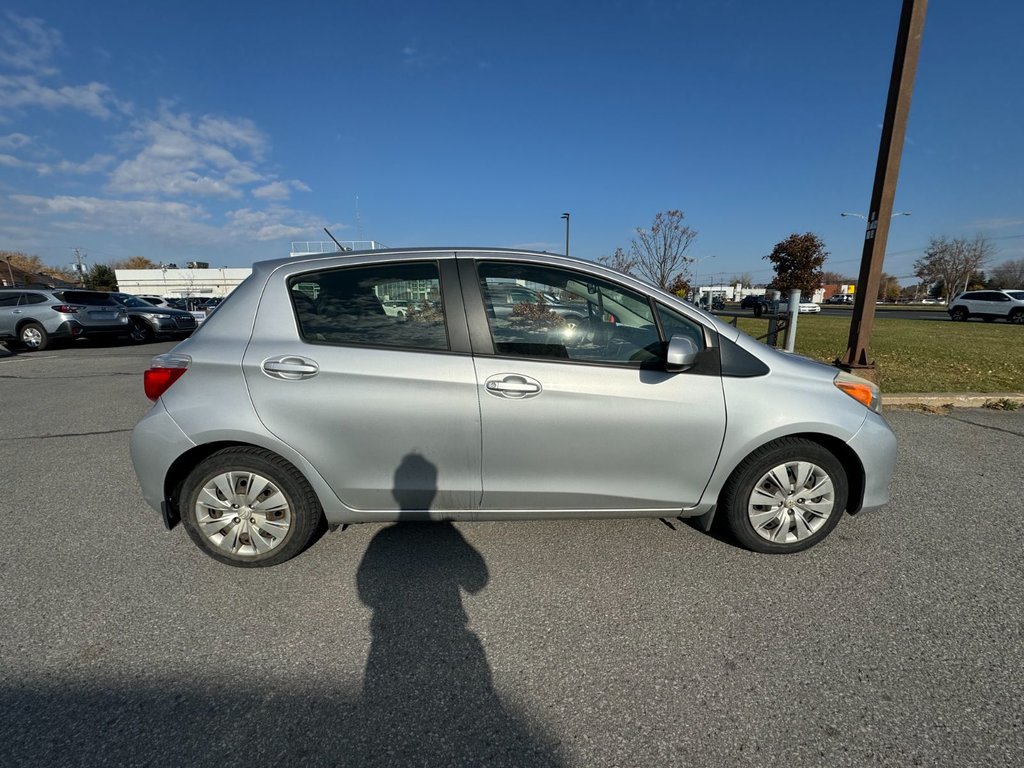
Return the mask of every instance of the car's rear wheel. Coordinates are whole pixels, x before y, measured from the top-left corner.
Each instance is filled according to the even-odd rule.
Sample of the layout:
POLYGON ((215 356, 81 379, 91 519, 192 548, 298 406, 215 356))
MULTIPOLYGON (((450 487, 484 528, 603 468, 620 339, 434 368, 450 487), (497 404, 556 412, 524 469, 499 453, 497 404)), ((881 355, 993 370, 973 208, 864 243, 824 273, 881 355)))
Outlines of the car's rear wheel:
POLYGON ((155 334, 151 326, 143 320, 133 320, 131 324, 130 337, 133 343, 148 343, 154 340, 155 334))
POLYGON ((958 307, 951 310, 950 315, 952 320, 957 321, 965 321, 968 319, 969 315, 968 311, 962 307, 958 307))
POLYGON ((834 455, 819 444, 803 438, 784 438, 772 442, 755 451, 740 464, 727 482, 720 497, 719 504, 736 539, 744 546, 757 552, 781 554, 804 550, 820 542, 836 527, 846 508, 848 493, 848 480, 842 465, 834 455))
POLYGON ((323 511, 315 494, 299 471, 278 456, 258 448, 241 447, 225 449, 213 454, 198 464, 183 484, 179 498, 179 508, 183 524, 194 542, 207 554, 220 562, 241 567, 262 567, 280 564, 300 553, 323 528, 323 511))
POLYGON ((46 330, 41 324, 34 322, 28 322, 19 330, 18 337, 19 343, 25 348, 31 351, 41 351, 46 349, 49 345, 49 336, 46 330))

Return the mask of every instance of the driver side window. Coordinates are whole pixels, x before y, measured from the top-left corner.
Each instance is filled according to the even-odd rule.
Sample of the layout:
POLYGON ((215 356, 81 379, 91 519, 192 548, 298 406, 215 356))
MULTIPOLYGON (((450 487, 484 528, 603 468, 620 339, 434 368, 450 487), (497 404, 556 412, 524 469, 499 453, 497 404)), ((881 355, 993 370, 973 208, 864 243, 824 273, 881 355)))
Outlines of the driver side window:
POLYGON ((661 342, 650 302, 641 294, 624 287, 571 270, 513 263, 481 262, 477 266, 495 354, 520 357, 547 358, 636 367, 661 357, 661 342))

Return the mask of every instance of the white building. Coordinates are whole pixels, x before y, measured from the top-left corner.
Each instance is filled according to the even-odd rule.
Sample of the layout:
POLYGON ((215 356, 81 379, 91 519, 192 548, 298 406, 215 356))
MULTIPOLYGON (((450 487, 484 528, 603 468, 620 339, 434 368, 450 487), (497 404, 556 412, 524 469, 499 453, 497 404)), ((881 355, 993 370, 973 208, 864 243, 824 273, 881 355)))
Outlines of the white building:
POLYGON ((169 268, 139 269, 119 269, 115 270, 119 290, 126 293, 141 295, 156 295, 170 298, 194 296, 222 297, 228 294, 252 273, 252 268, 191 269, 169 268))
MULTIPOLYGON (((159 267, 151 269, 116 269, 115 273, 119 290, 126 293, 141 295, 155 295, 171 298, 195 296, 222 297, 228 294, 252 273, 252 268, 210 268, 200 269, 159 267)), ((297 241, 291 243, 290 256, 294 257, 308 255, 327 254, 356 250, 379 250, 386 246, 376 241, 342 241, 340 249, 335 242, 311 241, 297 241)))

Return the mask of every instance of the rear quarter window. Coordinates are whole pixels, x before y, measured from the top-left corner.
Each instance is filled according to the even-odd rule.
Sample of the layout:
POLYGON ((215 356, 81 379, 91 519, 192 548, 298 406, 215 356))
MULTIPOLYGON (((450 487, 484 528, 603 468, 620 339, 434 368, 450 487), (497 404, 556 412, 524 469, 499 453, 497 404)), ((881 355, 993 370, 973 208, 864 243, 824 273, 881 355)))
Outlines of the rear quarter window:
POLYGON ((61 300, 69 304, 75 304, 94 305, 118 307, 120 306, 109 294, 89 291, 85 291, 65 290, 67 291, 54 292, 61 300))

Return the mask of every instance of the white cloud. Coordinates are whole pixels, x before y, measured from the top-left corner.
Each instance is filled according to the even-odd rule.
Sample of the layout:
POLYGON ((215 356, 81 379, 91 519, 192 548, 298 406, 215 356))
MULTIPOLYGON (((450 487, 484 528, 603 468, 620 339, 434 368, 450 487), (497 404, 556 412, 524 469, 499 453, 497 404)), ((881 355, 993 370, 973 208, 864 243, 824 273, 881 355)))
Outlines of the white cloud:
POLYGON ((268 145, 266 137, 251 121, 215 116, 203 116, 196 122, 187 113, 175 114, 164 104, 157 119, 145 121, 128 137, 130 142, 142 144, 142 149, 132 158, 123 162, 111 173, 108 189, 118 194, 236 198, 242 195, 242 187, 267 179, 255 166, 268 145), (247 152, 251 157, 242 157, 241 151, 247 152))
POLYGON ((0 154, 0 166, 6 167, 17 168, 32 167, 32 164, 11 155, 5 154, 0 154))
POLYGON ((292 190, 307 192, 311 191, 308 185, 298 180, 290 180, 286 181, 274 181, 265 185, 252 190, 252 196, 259 199, 274 200, 285 200, 290 197, 292 190))
POLYGON ((0 75, 0 117, 30 107, 37 107, 49 110, 70 109, 83 112, 104 120, 111 118, 117 112, 129 112, 131 106, 115 99, 109 87, 96 81, 83 85, 68 85, 53 87, 43 84, 35 75, 0 75))
POLYGON ((115 162, 116 158, 112 155, 100 154, 94 154, 91 158, 81 163, 77 163, 66 159, 52 164, 40 163, 35 166, 38 174, 44 176, 55 174, 69 174, 84 175, 96 173, 104 170, 115 162))
POLYGON ((0 149, 17 149, 31 143, 31 138, 24 134, 18 133, 12 133, 5 136, 0 136, 0 149))
POLYGON ((101 231, 137 235, 140 231, 181 242, 205 242, 217 234, 217 229, 203 222, 211 215, 200 206, 168 201, 113 200, 88 196, 63 196, 45 197, 30 195, 10 195, 9 200, 26 208, 32 213, 41 216, 60 217, 52 226, 60 229, 84 231, 101 231))
POLYGON ((0 63, 16 69, 50 74, 55 71, 49 66, 49 62, 57 52, 63 48, 62 38, 60 32, 49 27, 39 18, 21 16, 11 11, 7 11, 3 14, 5 23, 0 24, 0 63))
POLYGON ((15 194, 7 196, 10 201, 37 216, 49 218, 53 228, 74 231, 98 231, 137 236, 141 234, 158 237, 168 242, 179 244, 203 244, 207 245, 244 242, 285 241, 308 236, 310 232, 320 229, 326 222, 314 215, 285 208, 275 208, 265 211, 244 208, 227 212, 221 224, 216 223, 212 214, 200 205, 169 201, 118 200, 87 196, 60 196, 48 197, 15 194))
POLYGON ((238 238, 262 241, 275 240, 289 240, 308 235, 310 231, 318 229, 325 224, 322 220, 312 215, 287 209, 273 209, 266 211, 256 211, 245 208, 229 212, 227 216, 229 221, 227 229, 235 233, 238 238))

